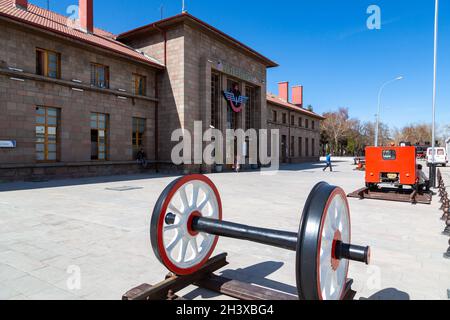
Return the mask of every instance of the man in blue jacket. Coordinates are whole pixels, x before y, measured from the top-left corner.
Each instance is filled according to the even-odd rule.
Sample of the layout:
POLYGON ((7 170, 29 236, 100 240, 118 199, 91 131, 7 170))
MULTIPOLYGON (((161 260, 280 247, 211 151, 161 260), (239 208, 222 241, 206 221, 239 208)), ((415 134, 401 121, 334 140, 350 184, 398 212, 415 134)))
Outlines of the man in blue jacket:
POLYGON ((328 169, 326 168, 330 168, 330 172, 332 172, 333 171, 331 157, 332 156, 331 152, 327 154, 326 159, 326 167, 322 170, 325 171, 328 169))

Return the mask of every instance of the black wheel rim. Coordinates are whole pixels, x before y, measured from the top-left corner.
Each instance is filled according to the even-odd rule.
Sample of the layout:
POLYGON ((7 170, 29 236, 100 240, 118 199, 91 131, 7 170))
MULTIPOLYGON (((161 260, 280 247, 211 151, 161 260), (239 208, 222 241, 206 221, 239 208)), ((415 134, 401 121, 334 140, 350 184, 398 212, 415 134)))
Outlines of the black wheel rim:
MULTIPOLYGON (((323 300, 320 288, 320 278, 318 270, 320 270, 318 255, 320 255, 320 246, 324 221, 325 216, 330 202, 337 194, 342 196, 343 192, 340 188, 321 182, 313 188, 305 204, 299 229, 296 260, 296 276, 298 293, 301 300, 323 300)), ((343 261, 346 265, 345 278, 346 280, 348 269, 348 261, 343 261)), ((350 221, 348 216, 348 234, 350 234, 350 221)), ((338 296, 342 299, 343 288, 338 296)), ((348 204, 345 198, 345 203, 348 212, 348 204)), ((350 243, 350 235, 348 239, 350 243)))

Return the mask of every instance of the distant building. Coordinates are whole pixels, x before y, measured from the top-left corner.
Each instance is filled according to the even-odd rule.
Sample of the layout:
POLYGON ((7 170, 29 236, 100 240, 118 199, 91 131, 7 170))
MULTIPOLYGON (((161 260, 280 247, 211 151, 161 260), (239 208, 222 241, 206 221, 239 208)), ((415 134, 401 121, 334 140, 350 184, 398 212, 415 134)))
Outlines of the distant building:
POLYGON ((325 118, 313 112, 303 108, 303 86, 296 86, 292 88, 292 100, 290 100, 289 89, 289 82, 280 82, 278 95, 268 94, 267 98, 268 112, 268 129, 280 129, 280 159, 282 163, 294 163, 318 161, 320 156, 320 127, 321 123, 325 118))

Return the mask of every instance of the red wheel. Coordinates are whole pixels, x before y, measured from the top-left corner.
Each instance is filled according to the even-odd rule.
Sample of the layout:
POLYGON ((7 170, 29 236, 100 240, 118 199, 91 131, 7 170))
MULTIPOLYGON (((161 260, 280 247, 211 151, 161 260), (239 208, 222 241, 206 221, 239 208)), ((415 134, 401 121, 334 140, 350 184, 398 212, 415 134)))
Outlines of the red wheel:
POLYGON ((314 188, 309 196, 304 209, 300 227, 297 251, 297 286, 300 298, 306 300, 336 300, 344 298, 349 264, 349 259, 337 259, 335 250, 337 243, 341 242, 351 244, 350 213, 346 195, 341 188, 328 185, 327 183, 319 183, 314 188))
POLYGON ((216 187, 210 179, 202 175, 190 175, 174 180, 163 192, 157 202, 153 211, 150 230, 151 243, 155 254, 162 264, 172 272, 178 275, 186 275, 191 274, 200 269, 212 255, 219 237, 203 233, 198 233, 191 229, 192 219, 196 216, 201 216, 219 220, 222 220, 222 208, 220 196, 216 187), (167 225, 166 216, 170 213, 174 215, 176 220, 167 225))

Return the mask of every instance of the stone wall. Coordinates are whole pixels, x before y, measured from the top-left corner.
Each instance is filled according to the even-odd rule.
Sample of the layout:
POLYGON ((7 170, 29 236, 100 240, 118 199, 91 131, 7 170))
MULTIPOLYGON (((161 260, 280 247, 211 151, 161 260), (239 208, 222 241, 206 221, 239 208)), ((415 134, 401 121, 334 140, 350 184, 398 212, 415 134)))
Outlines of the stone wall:
MULTIPOLYGON (((258 88, 260 110, 257 114, 257 128, 266 128, 267 124, 266 115, 266 68, 264 64, 244 53, 231 45, 217 39, 213 35, 187 23, 172 26, 166 31, 167 47, 167 73, 160 76, 159 138, 160 144, 159 151, 160 161, 171 161, 171 152, 176 143, 170 141, 171 135, 174 130, 180 128, 187 129, 193 134, 194 121, 203 121, 203 131, 209 128, 211 115, 211 70, 217 70, 217 63, 221 61, 235 68, 245 70, 251 73, 258 74, 261 81, 251 84, 258 88)), ((161 61, 165 61, 164 48, 164 32, 149 32, 126 41, 129 45, 139 49, 161 61)), ((222 107, 224 116, 227 106, 224 100, 222 107)), ((224 88, 226 87, 225 74, 222 80, 224 88)), ((242 125, 245 118, 241 116, 242 125)))
POLYGON ((166 71, 160 74, 158 83, 159 111, 159 148, 158 152, 160 161, 170 161, 172 148, 176 143, 171 143, 171 135, 174 130, 184 127, 185 109, 185 96, 184 98, 185 84, 184 56, 185 48, 184 29, 182 25, 178 25, 173 27, 166 31, 167 47, 167 61, 165 54, 164 34, 160 32, 149 33, 128 42, 129 45, 140 50, 162 62, 166 62, 166 71))
POLYGON ((146 118, 145 150, 149 159, 154 159, 155 151, 155 102, 151 97, 155 97, 155 72, 154 68, 115 57, 79 46, 69 41, 60 40, 43 33, 35 33, 0 21, 1 34, 0 39, 0 94, 0 140, 17 140, 17 149, 0 149, 0 164, 36 165, 35 144, 35 115, 37 106, 57 108, 60 114, 59 125, 59 159, 61 163, 69 163, 90 161, 91 144, 90 119, 91 112, 105 113, 109 115, 108 160, 115 161, 132 161, 132 117, 146 118), (61 81, 35 75, 36 67, 36 48, 50 49, 61 53, 61 81), (110 69, 110 90, 90 89, 90 62, 108 65, 110 69), (132 94, 132 76, 133 72, 147 76, 147 97, 140 97, 132 94), (25 81, 14 81, 6 66, 24 69, 13 76, 25 81), (81 80, 84 91, 74 91, 71 87, 79 86, 72 79, 81 80), (121 94, 128 95, 127 99, 117 98, 121 94), (120 93, 117 89, 125 89, 127 93, 120 93))
POLYGON ((320 157, 320 120, 306 115, 302 113, 275 105, 271 103, 268 103, 267 115, 268 121, 268 129, 278 129, 280 132, 280 139, 279 143, 280 149, 280 162, 284 161, 291 163, 297 163, 313 161, 318 161, 320 157), (286 159, 282 159, 282 143, 281 139, 284 134, 287 142, 286 151, 286 159), (291 145, 291 137, 294 137, 294 144, 293 157, 290 152, 291 145), (277 111, 277 121, 273 122, 273 111, 277 111), (309 122, 309 128, 304 127, 306 118, 309 122), (306 139, 308 140, 309 157, 306 153, 307 149, 306 143, 306 139), (299 138, 302 138, 302 149, 300 151, 299 138), (294 126, 291 125, 291 116, 294 115, 294 126), (286 114, 286 124, 283 123, 283 114, 286 114), (302 126, 299 125, 299 119, 302 118, 302 126), (314 129, 312 129, 312 124, 314 120, 314 129), (314 138, 314 149, 312 144, 314 138))

